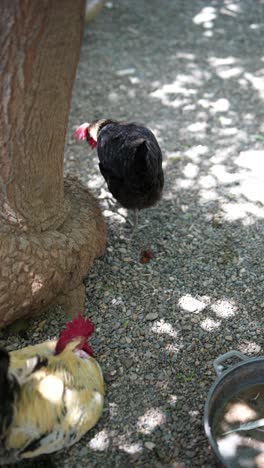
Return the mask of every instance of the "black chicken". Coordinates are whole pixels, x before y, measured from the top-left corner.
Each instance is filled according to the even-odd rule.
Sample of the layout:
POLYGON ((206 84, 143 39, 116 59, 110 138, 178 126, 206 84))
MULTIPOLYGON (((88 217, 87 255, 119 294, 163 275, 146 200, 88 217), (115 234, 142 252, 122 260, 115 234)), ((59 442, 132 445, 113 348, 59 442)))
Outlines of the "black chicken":
POLYGON ((100 171, 106 181, 109 190, 117 201, 125 208, 134 210, 135 216, 134 228, 132 234, 135 232, 138 224, 138 211, 155 205, 161 197, 164 181, 164 177, 162 167, 162 154, 158 143, 153 133, 146 127, 133 123, 119 122, 111 120, 97 120, 90 124, 85 123, 75 130, 74 136, 78 141, 86 139, 89 145, 93 148, 97 147, 100 171))

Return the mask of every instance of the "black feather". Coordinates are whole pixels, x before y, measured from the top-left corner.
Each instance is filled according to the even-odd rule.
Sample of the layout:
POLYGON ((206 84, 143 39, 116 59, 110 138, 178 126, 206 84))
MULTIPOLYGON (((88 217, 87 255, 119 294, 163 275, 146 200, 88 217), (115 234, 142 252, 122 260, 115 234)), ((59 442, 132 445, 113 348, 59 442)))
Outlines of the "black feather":
POLYGON ((19 387, 18 383, 16 379, 13 375, 9 375, 9 368, 10 360, 9 353, 4 349, 0 347, 0 440, 4 435, 4 433, 11 423, 12 421, 14 409, 13 405, 16 397, 19 392, 19 387))
POLYGON ((48 365, 48 359, 45 355, 44 357, 42 356, 36 355, 37 361, 36 359, 36 363, 32 371, 32 373, 33 373, 44 367, 47 367, 48 365))
POLYGON ((43 433, 39 438, 37 438, 29 443, 30 444, 26 445, 20 453, 20 455, 22 455, 27 452, 33 452, 40 448, 44 439, 47 437, 47 433, 43 433))
MULTIPOLYGON (((9 366, 10 361, 9 354, 4 348, 0 348, 0 384, 3 382, 1 381, 5 381, 7 374, 9 366)), ((0 386, 0 393, 1 391, 1 385, 0 386)))
POLYGON ((153 133, 147 128, 141 125, 134 123, 120 123, 108 120, 99 128, 99 132, 97 140, 97 150, 99 161, 99 167, 102 174, 106 181, 109 190, 121 205, 126 208, 141 209, 153 206, 161 197, 164 181, 162 166, 162 154, 157 141, 153 133))
POLYGON ((139 177, 146 171, 147 171, 147 159, 148 149, 145 140, 139 140, 135 142, 135 147, 136 147, 134 156, 135 162, 135 170, 139 177))

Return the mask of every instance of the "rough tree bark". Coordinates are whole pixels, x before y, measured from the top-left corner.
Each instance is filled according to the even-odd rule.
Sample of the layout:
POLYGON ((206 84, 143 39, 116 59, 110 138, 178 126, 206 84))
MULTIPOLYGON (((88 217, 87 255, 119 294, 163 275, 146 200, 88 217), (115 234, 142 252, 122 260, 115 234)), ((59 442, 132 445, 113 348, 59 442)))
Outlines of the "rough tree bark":
POLYGON ((1 4, 0 27, 0 48, 1 52, 0 73, 0 281, 0 327, 5 325, 22 316, 27 316, 42 310, 47 305, 54 301, 63 302, 71 314, 73 307, 82 308, 84 301, 84 291, 81 284, 95 257, 103 253, 106 237, 105 225, 96 201, 81 185, 76 179, 63 177, 64 147, 72 89, 80 52, 85 4, 83 0, 64 0, 60 1, 46 0, 3 0, 1 4))

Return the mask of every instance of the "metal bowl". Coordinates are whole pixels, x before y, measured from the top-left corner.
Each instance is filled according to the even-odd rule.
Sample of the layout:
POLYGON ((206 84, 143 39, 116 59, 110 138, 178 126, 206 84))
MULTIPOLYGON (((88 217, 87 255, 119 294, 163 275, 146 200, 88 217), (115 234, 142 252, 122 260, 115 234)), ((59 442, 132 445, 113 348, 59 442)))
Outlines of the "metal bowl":
POLYGON ((235 350, 233 350, 218 357, 213 364, 215 370, 218 378, 211 388, 209 392, 205 406, 204 417, 204 429, 213 450, 218 460, 227 468, 242 467, 248 467, 253 468, 258 465, 242 464, 236 460, 235 456, 231 457, 224 457, 220 452, 213 429, 217 412, 219 413, 219 408, 223 407, 224 403, 230 401, 237 393, 250 388, 256 385, 264 385, 264 357, 250 358, 235 350), (232 358, 237 358, 239 362, 231 365, 225 370, 223 363, 232 358))

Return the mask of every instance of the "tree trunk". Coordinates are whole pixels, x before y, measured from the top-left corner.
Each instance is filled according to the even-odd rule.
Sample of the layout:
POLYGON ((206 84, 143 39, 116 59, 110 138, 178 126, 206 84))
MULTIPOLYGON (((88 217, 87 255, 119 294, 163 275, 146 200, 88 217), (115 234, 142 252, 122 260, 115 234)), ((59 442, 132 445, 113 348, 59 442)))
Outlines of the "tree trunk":
MULTIPOLYGON (((0 78, 0 245, 0 326, 41 309, 64 291, 71 289, 76 304, 76 295, 73 289, 78 288, 94 259, 103 252, 106 238, 105 226, 96 201, 76 180, 71 178, 64 181, 63 172, 64 147, 72 89, 80 52, 85 4, 83 0, 64 0, 60 1, 46 0, 3 0, 1 4, 0 25, 0 47, 1 53, 0 78)), ((82 291, 80 305, 84 299, 82 291)))

